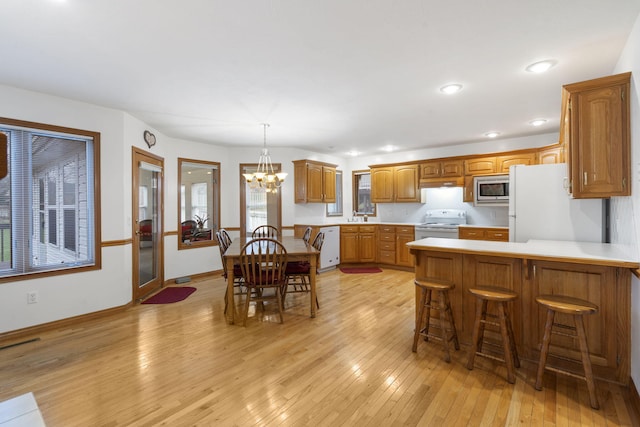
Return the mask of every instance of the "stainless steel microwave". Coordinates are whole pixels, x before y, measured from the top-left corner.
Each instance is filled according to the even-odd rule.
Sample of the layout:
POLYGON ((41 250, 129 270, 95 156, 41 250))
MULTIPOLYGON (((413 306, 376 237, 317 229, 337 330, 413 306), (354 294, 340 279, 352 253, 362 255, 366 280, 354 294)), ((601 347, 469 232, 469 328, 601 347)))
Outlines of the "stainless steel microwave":
POLYGON ((509 174, 503 175, 479 176, 474 178, 474 205, 479 206, 485 205, 488 206, 508 206, 509 198, 509 174))

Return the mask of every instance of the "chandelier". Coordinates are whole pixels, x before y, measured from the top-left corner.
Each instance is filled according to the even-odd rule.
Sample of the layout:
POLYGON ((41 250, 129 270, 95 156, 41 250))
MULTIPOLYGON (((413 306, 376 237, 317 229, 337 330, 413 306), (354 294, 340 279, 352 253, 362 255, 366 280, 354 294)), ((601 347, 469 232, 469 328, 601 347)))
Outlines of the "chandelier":
POLYGON ((266 128, 271 125, 264 123, 262 125, 264 129, 264 144, 260 154, 258 166, 256 172, 243 174, 251 190, 270 192, 276 193, 286 178, 287 174, 283 172, 275 173, 268 150, 266 147, 266 128))

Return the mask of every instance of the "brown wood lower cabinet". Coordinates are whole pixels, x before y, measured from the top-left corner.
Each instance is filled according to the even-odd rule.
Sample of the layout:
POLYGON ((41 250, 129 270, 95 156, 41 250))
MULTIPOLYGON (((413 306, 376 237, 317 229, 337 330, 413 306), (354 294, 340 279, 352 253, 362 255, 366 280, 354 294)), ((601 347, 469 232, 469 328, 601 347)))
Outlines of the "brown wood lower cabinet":
MULTIPOLYGON (((536 296, 543 294, 561 294, 585 299, 599 306, 599 311, 595 315, 585 316, 585 325, 594 373, 597 377, 628 385, 630 374, 630 289, 631 281, 629 269, 611 266, 555 261, 529 260, 507 256, 495 256, 421 250, 416 250, 416 278, 452 281, 456 285, 450 296, 459 337, 462 344, 470 345, 477 300, 467 290, 472 287, 486 285, 503 287, 518 292, 519 298, 509 306, 518 351, 521 358, 537 362, 547 313, 535 302, 536 296)), ((560 356, 549 358, 548 365, 572 370, 577 373, 583 372, 577 343, 570 338, 553 336, 551 352, 560 356)), ((558 314, 555 321, 573 326, 570 318, 558 314)))
POLYGON ((414 226, 406 226, 378 225, 377 253, 377 263, 406 267, 413 267, 414 263, 414 257, 410 253, 406 243, 415 240, 414 226))
POLYGON ((340 225, 340 263, 353 263, 376 262, 376 225, 340 225))

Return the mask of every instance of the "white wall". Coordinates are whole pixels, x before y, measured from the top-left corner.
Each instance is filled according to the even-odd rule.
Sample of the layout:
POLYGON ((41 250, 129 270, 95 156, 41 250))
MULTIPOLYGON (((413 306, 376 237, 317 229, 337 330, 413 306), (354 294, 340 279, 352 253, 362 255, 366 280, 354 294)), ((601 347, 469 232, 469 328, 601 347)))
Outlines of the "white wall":
MULTIPOLYGON (((131 246, 117 246, 102 249, 102 270, 0 284, 0 332, 4 332, 124 305, 131 300, 131 246), (26 295, 30 291, 38 291, 39 303, 27 305, 26 295)), ((123 150, 131 145, 125 137, 123 123, 124 114, 118 111, 0 85, 0 116, 23 120, 101 132, 101 172, 102 240, 115 240, 130 237, 130 231, 125 222, 125 212, 131 202, 123 194, 130 194, 130 160, 127 164, 123 158, 123 150)))
MULTIPOLYGON (((640 23, 640 16, 636 22, 615 68, 613 74, 632 71, 632 78, 630 99, 631 107, 631 131, 632 197, 625 197, 613 198, 611 205, 612 231, 612 242, 628 245, 630 253, 637 254, 640 237, 639 229, 636 224, 638 217, 636 213, 640 207, 640 153, 640 23)), ((632 281, 631 324, 631 376, 636 387, 640 387, 640 281, 634 276, 632 281)))

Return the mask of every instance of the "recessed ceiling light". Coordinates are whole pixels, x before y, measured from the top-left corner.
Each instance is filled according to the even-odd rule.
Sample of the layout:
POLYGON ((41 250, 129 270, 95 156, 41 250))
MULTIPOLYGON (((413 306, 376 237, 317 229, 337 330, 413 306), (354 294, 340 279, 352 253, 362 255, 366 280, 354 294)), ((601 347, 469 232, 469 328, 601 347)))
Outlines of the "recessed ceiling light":
POLYGON ((540 126, 547 122, 547 120, 542 118, 538 118, 540 119, 535 119, 530 121, 529 124, 531 124, 533 126, 540 126))
POLYGON ((525 70, 529 72, 537 73, 541 73, 545 72, 551 68, 556 64, 556 61, 552 60, 543 60, 545 61, 541 61, 528 65, 525 70))
POLYGON ((355 150, 352 150, 346 153, 346 154, 354 157, 360 154, 360 153, 355 150))
POLYGON ((440 91, 446 94, 453 94, 458 92, 462 90, 463 86, 460 84, 454 83, 456 84, 448 84, 440 88, 440 91))
POLYGON ((388 152, 393 152, 396 148, 395 146, 391 145, 387 145, 383 147, 382 146, 382 150, 388 152))
POLYGON ((484 136, 485 136, 489 138, 494 138, 501 134, 500 133, 495 131, 491 131, 484 134, 484 136))

